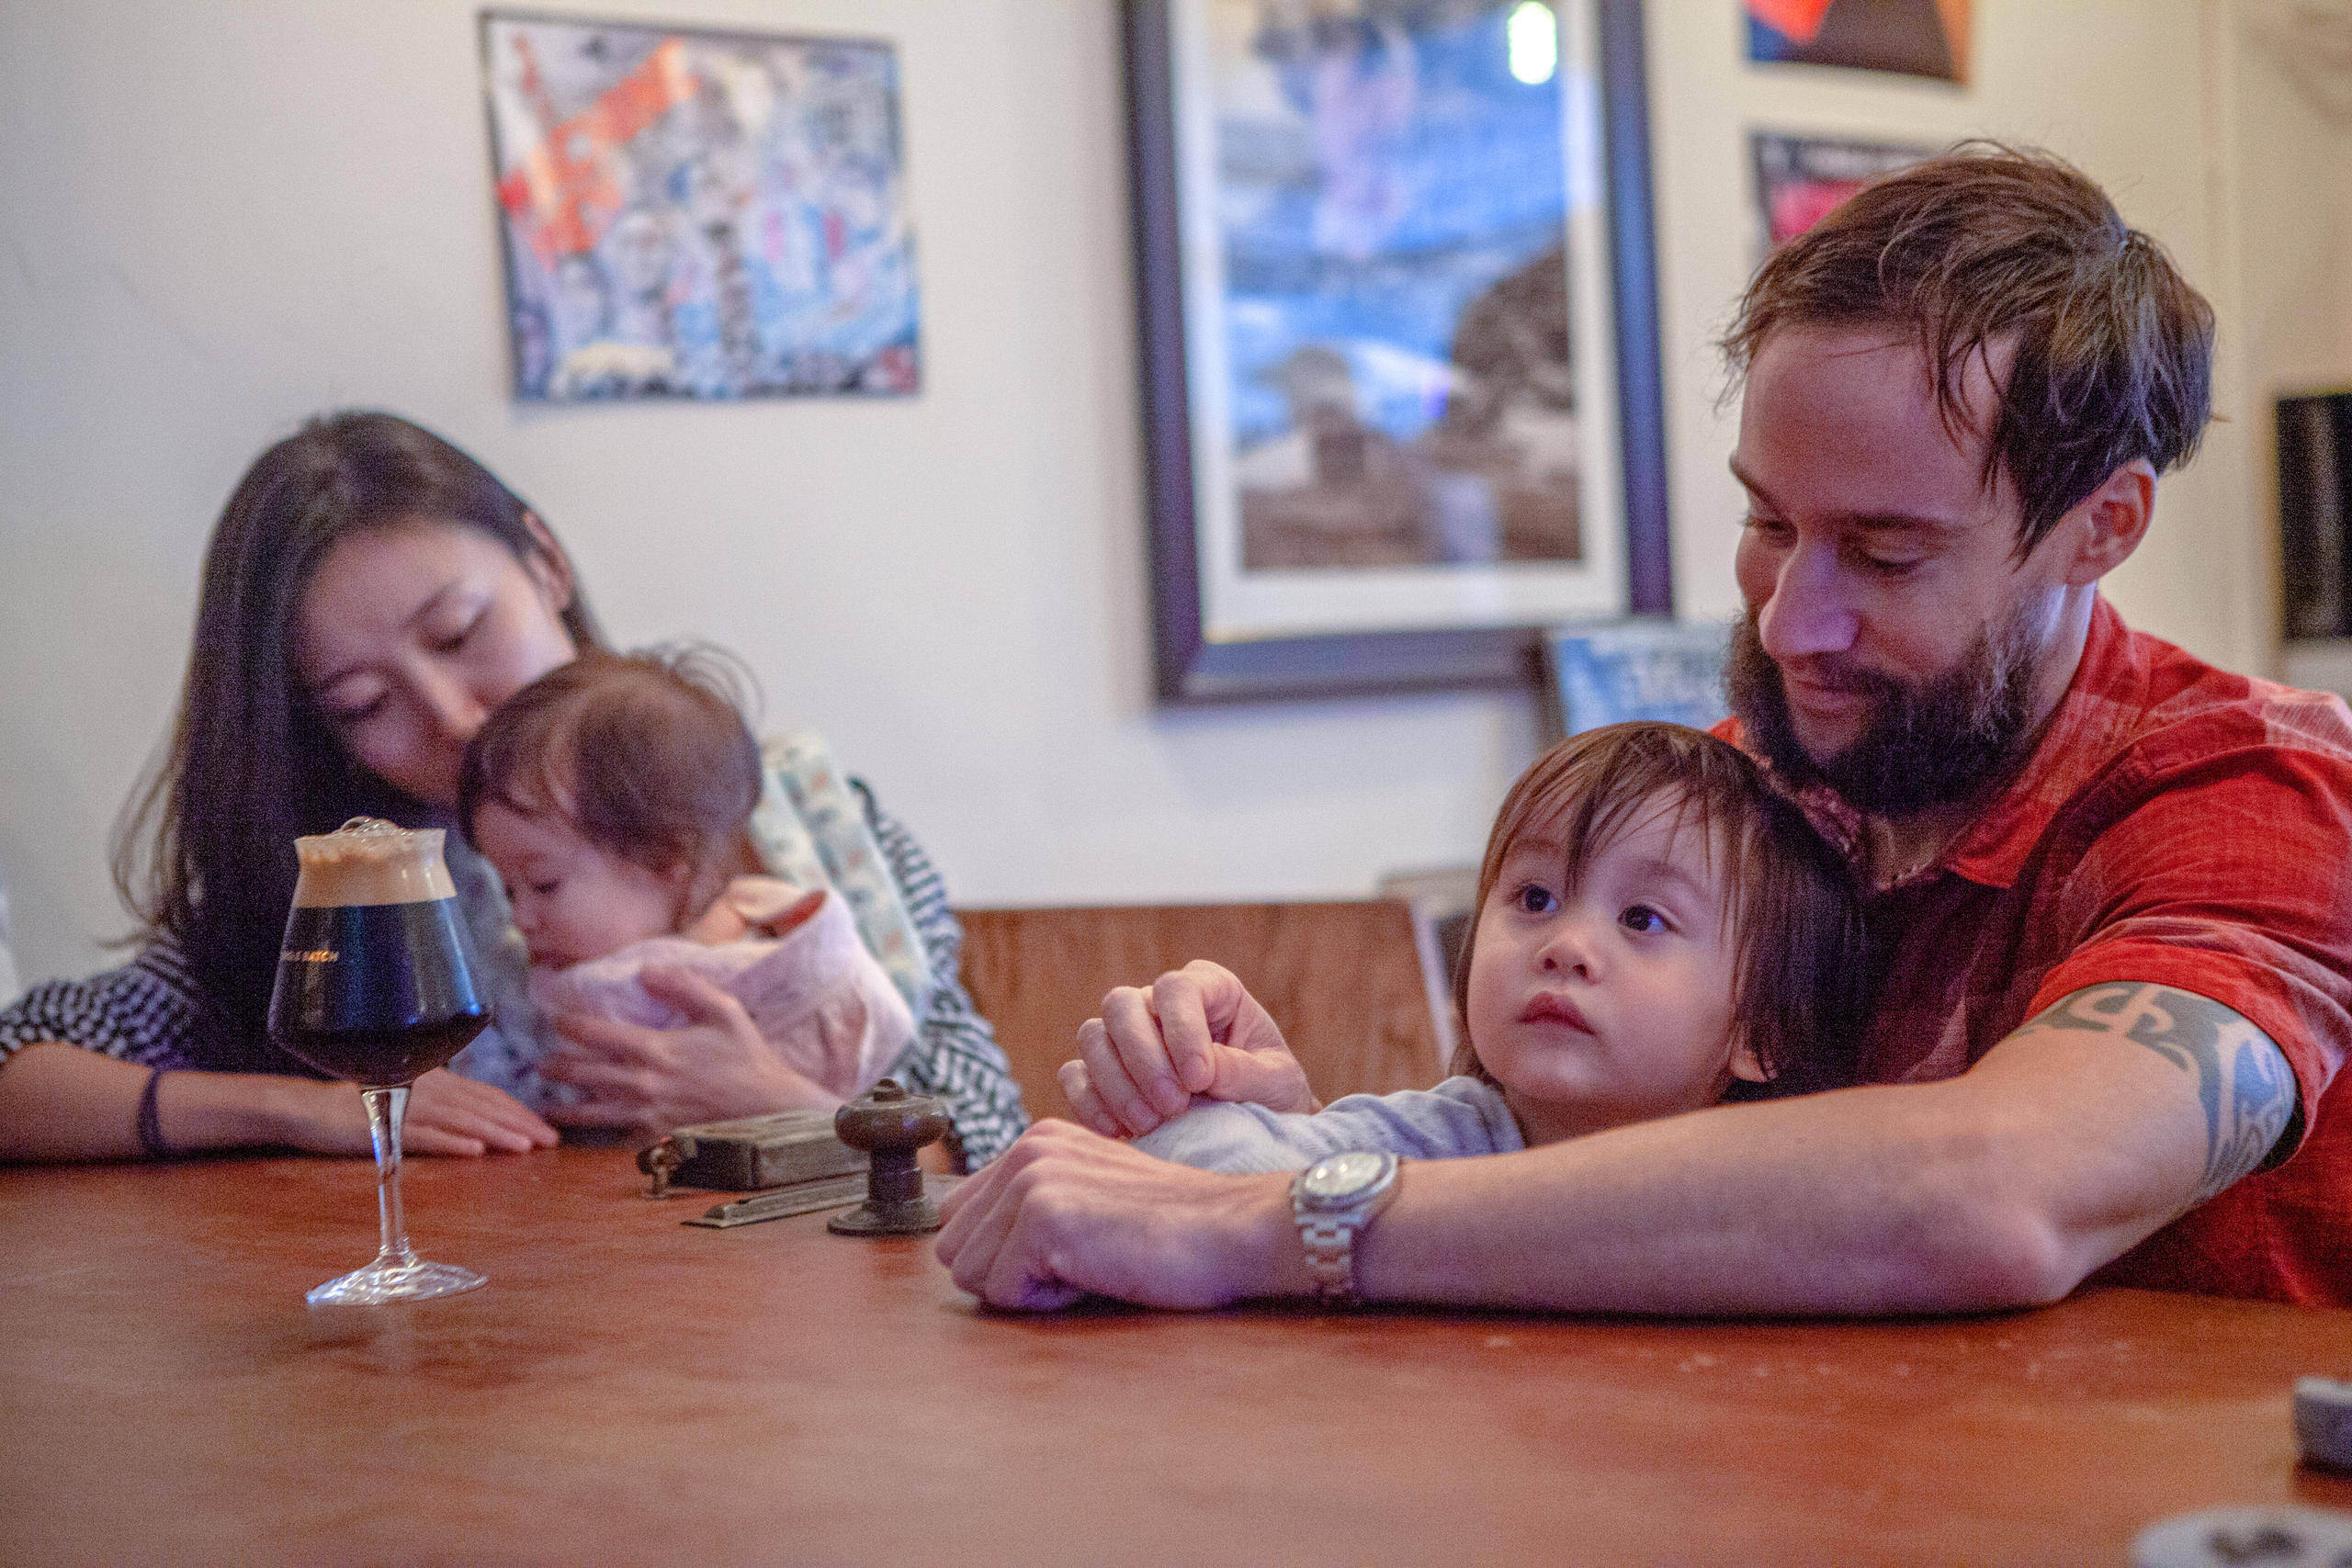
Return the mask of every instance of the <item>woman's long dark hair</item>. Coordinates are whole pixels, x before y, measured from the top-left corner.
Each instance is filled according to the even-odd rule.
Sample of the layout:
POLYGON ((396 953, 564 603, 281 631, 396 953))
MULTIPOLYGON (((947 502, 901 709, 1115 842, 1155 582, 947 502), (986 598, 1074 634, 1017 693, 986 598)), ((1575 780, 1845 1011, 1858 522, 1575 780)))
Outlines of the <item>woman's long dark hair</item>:
MULTIPOLYGON (((114 829, 113 877, 146 939, 177 942, 204 996, 197 1045, 209 1066, 230 1070, 300 1071, 263 1033, 279 940, 296 879, 295 836, 329 831, 355 813, 414 822, 425 809, 353 761, 302 694, 289 654, 291 626, 311 577, 334 545, 359 531, 418 520, 465 525, 495 539, 524 562, 545 558, 525 502, 472 457, 441 438, 389 412, 347 412, 317 417, 256 458, 230 497, 209 543, 190 659, 168 751, 130 799, 114 829)), ((604 640, 577 585, 560 618, 579 648, 602 648, 604 640)))

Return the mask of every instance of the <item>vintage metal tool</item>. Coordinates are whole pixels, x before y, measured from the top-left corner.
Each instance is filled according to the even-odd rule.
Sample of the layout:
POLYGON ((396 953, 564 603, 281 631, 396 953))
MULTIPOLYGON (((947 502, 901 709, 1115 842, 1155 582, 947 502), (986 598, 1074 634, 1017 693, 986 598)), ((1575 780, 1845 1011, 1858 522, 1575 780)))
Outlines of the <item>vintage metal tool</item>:
POLYGON ((714 1205, 700 1215, 684 1220, 683 1224, 711 1228, 729 1228, 858 1203, 868 1185, 863 1175, 852 1175, 805 1181, 773 1191, 714 1205))
POLYGON ((925 1177, 916 1163, 917 1149, 944 1136, 950 1123, 937 1099, 910 1094, 894 1079, 884 1078, 865 1096, 839 1108, 833 1124, 842 1143, 869 1154, 867 1200, 854 1210, 830 1217, 827 1229, 841 1235, 875 1235, 923 1234, 939 1228, 943 1221, 926 1191, 925 1177))
POLYGON ((835 1134, 832 1118, 820 1111, 786 1111, 678 1128, 638 1155, 639 1168, 650 1177, 646 1197, 665 1197, 671 1184, 738 1191, 750 1191, 854 1174, 865 1168, 866 1155, 845 1145, 835 1134))

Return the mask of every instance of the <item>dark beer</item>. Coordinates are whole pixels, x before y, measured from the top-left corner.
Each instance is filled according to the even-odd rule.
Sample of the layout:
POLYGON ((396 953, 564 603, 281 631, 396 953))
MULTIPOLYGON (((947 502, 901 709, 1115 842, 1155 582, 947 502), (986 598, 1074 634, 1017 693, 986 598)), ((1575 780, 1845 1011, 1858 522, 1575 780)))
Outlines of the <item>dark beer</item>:
POLYGON ((386 827, 380 831, 347 832, 298 840, 300 874, 282 947, 269 1013, 270 1037, 289 1053, 336 1078, 378 1088, 402 1085, 455 1056, 491 1020, 470 975, 466 935, 435 829, 402 834, 386 827))
POLYGON ((458 1054, 490 1021, 490 1010, 478 995, 461 957, 462 929, 454 898, 426 901, 294 908, 290 913, 269 1014, 271 1036, 281 1047, 334 1078, 371 1086, 404 1085, 458 1054))
POLYGON ((379 1173, 379 1252, 372 1263, 306 1292, 311 1305, 366 1305, 428 1299, 477 1288, 486 1280, 472 1270, 418 1258, 404 1233, 399 1179, 407 1084, 457 1055, 490 1021, 490 1010, 476 991, 453 886, 442 856, 443 829, 403 830, 379 819, 356 817, 334 833, 297 839, 300 871, 267 1015, 269 1034, 282 1048, 332 1076, 359 1084, 379 1173))

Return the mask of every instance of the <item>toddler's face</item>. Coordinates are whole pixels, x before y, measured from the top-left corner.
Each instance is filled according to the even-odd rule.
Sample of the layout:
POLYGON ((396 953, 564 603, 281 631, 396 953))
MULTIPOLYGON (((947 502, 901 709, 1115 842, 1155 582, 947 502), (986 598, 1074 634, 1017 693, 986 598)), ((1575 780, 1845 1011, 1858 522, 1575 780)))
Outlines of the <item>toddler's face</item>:
POLYGON ((590 842, 560 814, 525 815, 492 800, 479 808, 474 822, 474 842, 503 879, 517 927, 527 942, 536 966, 561 967, 602 956, 633 942, 674 931, 678 921, 684 877, 661 875, 590 842))
POLYGON ((1467 1027, 1481 1061, 1499 1083, 1531 1145, 1713 1104, 1734 1076, 1758 1077, 1752 1055, 1733 1041, 1734 936, 1724 900, 1724 854, 1709 855, 1708 832, 1695 822, 1675 831, 1671 800, 1646 803, 1616 839, 1589 859, 1576 892, 1567 891, 1566 848, 1543 829, 1526 833, 1509 854, 1479 917, 1467 995, 1467 1027))

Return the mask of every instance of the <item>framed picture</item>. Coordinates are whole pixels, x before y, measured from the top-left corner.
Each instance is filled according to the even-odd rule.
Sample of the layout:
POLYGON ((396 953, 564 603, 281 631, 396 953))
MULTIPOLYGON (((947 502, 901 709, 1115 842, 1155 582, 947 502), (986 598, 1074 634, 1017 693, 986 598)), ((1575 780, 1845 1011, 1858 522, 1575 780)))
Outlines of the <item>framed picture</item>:
POLYGON ((1544 643, 1551 702, 1544 731, 1554 739, 1619 722, 1645 719, 1708 728, 1728 715, 1724 678, 1731 629, 1728 623, 1634 620, 1605 626, 1555 628, 1544 643))
POLYGON ((1640 0, 1128 0, 1125 15, 1159 698, 1200 702, 1530 681, 1538 671, 1540 626, 1670 609, 1640 0))
POLYGON ((1755 62, 1811 64, 1908 74, 1962 84, 1968 82, 1973 0, 1742 0, 1748 38, 1748 58, 1755 62))
POLYGON ((905 197, 895 52, 888 42, 712 31, 489 11, 481 17, 481 39, 516 397, 536 400, 911 393, 918 389, 918 293, 905 197))
POLYGON ((1757 223, 1756 254, 1758 265, 1770 252, 1807 231, 1869 181, 1926 160, 1934 151, 1919 145, 1796 135, 1755 130, 1749 135, 1757 223))

